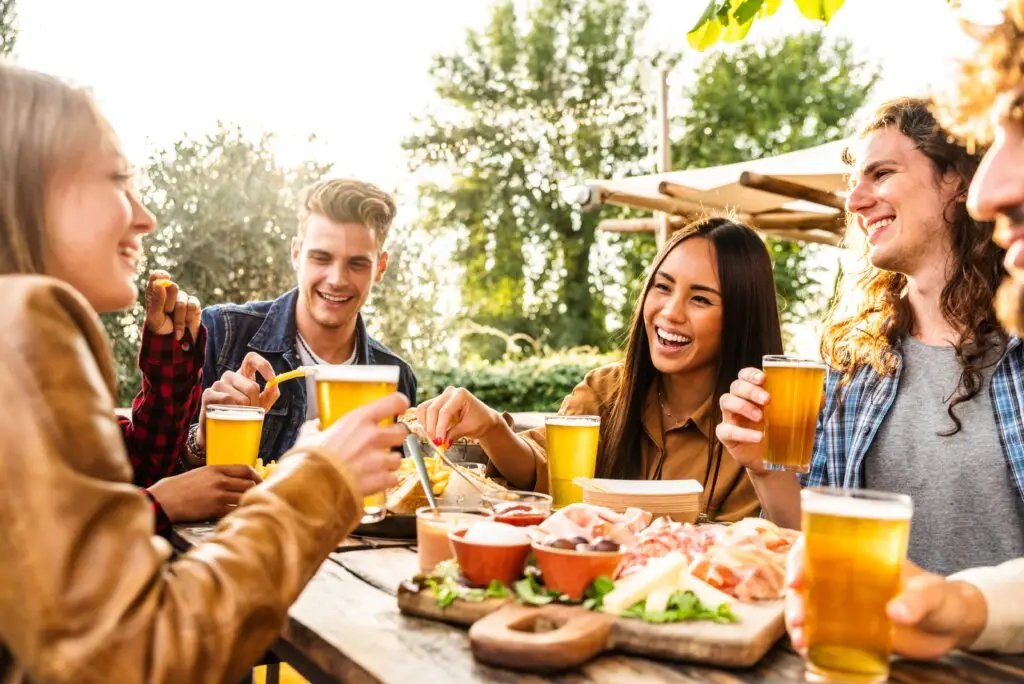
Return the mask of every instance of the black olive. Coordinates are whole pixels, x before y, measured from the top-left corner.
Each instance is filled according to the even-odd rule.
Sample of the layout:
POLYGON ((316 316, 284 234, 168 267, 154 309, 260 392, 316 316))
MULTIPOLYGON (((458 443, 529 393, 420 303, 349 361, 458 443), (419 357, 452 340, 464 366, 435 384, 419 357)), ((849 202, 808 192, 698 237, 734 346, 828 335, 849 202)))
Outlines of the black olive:
POLYGON ((587 544, 591 541, 581 536, 578 536, 571 539, 574 545, 587 544))
POLYGON ((573 540, 562 538, 558 538, 546 544, 551 547, 558 549, 571 550, 576 548, 577 546, 573 540))
POLYGON ((602 552, 615 552, 620 550, 620 545, 609 539, 602 539, 598 541, 595 541, 592 545, 592 550, 602 552))

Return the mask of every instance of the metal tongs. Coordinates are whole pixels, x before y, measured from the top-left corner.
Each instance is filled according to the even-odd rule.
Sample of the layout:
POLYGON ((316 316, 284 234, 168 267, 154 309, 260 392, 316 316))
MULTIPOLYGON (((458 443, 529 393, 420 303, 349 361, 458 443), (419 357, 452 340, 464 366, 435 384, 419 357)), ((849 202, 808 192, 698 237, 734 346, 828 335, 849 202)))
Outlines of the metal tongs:
POLYGON ((420 439, 414 434, 410 433, 405 440, 404 445, 407 455, 413 459, 423 487, 426 497, 431 508, 436 511, 437 505, 435 497, 432 490, 433 485, 426 466, 421 448, 420 439))
POLYGON ((449 459, 442 450, 432 443, 427 441, 428 446, 438 458, 467 482, 479 494, 483 496, 485 492, 478 483, 459 466, 449 459))

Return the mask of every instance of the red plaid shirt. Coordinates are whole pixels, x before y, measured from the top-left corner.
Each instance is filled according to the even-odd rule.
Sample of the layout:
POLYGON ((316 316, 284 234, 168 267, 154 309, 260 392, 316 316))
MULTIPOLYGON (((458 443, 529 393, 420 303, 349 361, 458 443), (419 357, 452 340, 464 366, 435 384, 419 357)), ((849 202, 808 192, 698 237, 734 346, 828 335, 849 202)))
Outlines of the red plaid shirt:
MULTIPOLYGON (((173 335, 153 335, 145 325, 139 357, 139 367, 142 373, 142 387, 132 404, 131 418, 118 417, 124 436, 127 452, 134 472, 134 483, 140 487, 149 487, 158 481, 175 473, 188 433, 190 420, 200 404, 202 388, 201 375, 205 358, 206 330, 202 325, 197 339, 186 352, 173 335)), ((160 505, 148 490, 143 490, 152 502, 156 521, 157 533, 164 535, 169 531, 170 521, 160 505)))

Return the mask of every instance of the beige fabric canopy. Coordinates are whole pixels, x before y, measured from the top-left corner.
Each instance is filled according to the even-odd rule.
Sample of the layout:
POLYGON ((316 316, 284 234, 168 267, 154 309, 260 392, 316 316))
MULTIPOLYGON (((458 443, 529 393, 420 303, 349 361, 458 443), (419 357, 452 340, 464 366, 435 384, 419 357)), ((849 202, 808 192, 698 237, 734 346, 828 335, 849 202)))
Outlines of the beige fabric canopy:
MULTIPOLYGON (((839 141, 799 151, 742 163, 611 180, 595 180, 587 183, 585 196, 578 187, 573 195, 586 204, 613 204, 669 213, 674 227, 707 212, 735 211, 739 219, 767 234, 780 237, 836 245, 844 231, 843 194, 846 190, 848 169, 840 157, 849 141, 839 141)), ((655 232, 657 223, 653 218, 602 221, 601 229, 618 232, 655 232)))

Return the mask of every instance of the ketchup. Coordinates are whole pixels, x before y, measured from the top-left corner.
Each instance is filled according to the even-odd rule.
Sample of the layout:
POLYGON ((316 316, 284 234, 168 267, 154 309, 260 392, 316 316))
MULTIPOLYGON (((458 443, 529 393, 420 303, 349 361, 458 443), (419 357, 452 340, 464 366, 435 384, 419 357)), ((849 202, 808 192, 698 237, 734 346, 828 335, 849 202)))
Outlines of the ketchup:
POLYGON ((533 507, 526 504, 516 503, 496 504, 493 509, 495 522, 500 522, 519 527, 525 527, 539 525, 549 516, 548 512, 533 507))

